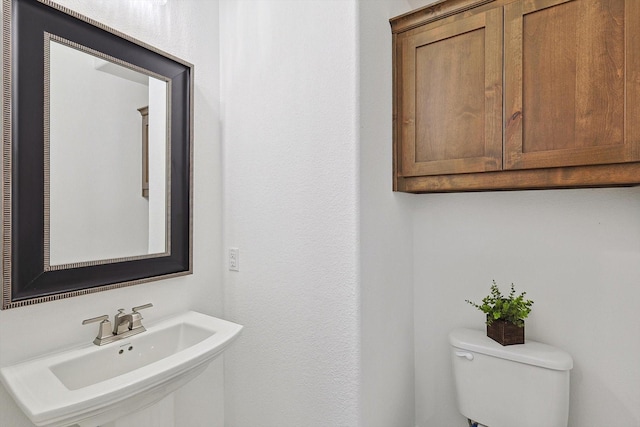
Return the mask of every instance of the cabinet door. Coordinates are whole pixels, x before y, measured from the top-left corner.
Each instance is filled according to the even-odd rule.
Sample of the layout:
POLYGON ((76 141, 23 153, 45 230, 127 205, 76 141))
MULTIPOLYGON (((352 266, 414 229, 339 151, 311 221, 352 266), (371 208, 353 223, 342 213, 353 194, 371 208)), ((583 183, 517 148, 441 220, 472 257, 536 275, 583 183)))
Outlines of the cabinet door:
POLYGON ((640 0, 520 0, 505 6, 505 169, 519 169, 620 163, 640 160, 640 0))
POLYGON ((401 83, 399 105, 401 142, 397 148, 401 154, 397 159, 398 175, 403 177, 490 171, 502 168, 502 9, 498 8, 464 18, 430 29, 417 31, 403 39, 401 55, 401 83))

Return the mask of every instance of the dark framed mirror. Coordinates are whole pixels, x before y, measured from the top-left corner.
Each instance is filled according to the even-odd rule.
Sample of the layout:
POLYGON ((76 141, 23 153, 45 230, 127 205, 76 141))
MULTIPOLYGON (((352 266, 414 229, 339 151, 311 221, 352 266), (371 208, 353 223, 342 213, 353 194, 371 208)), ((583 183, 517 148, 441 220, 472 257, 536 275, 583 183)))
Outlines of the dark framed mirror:
POLYGON ((192 273, 192 171, 193 65, 47 0, 3 0, 3 80, 2 309, 12 308, 192 273))

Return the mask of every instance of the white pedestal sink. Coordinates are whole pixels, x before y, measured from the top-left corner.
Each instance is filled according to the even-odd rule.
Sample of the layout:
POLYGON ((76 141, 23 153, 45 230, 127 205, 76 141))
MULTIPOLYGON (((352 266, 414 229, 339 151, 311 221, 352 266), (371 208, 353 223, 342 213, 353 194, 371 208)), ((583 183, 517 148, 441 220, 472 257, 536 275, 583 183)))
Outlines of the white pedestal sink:
POLYGON ((60 353, 49 355, 0 369, 0 379, 19 406, 36 426, 62 427, 77 424, 81 427, 93 427, 112 421, 157 402, 201 373, 213 359, 221 353, 240 333, 243 326, 196 312, 188 312, 147 327, 147 332, 99 347, 91 344, 60 353))

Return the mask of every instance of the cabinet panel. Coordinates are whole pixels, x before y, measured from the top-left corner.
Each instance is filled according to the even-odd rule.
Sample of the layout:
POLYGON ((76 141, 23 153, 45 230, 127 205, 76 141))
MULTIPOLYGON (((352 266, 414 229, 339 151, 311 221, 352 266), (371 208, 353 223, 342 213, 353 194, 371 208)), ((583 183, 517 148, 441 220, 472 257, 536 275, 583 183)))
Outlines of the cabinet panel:
POLYGON ((484 63, 484 27, 469 32, 415 48, 416 74, 415 108, 416 112, 415 127, 416 141, 421 141, 416 147, 415 159, 417 163, 462 158, 482 157, 484 153, 483 135, 485 111, 484 92, 484 67, 471 65, 484 63), (459 85, 460 81, 466 81, 467 85, 459 85))
POLYGON ((399 112, 401 120, 401 132, 399 176, 412 176, 478 172, 502 169, 502 9, 494 9, 407 36, 402 43, 402 63, 401 70, 402 88, 399 112))
POLYGON ((639 153, 640 140, 637 128, 638 108, 627 101, 640 98, 638 76, 638 39, 640 35, 640 17, 637 0, 521 0, 505 6, 505 94, 506 112, 505 135, 505 169, 540 168, 630 162, 640 160, 639 153))

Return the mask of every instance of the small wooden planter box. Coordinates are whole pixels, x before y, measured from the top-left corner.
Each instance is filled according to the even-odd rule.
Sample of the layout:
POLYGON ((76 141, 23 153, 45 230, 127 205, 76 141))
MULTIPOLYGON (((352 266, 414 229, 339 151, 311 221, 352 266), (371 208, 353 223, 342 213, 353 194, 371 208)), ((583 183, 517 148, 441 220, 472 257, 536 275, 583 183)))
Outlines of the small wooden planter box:
POLYGON ((524 336, 525 330, 524 326, 520 327, 511 323, 509 323, 503 320, 494 320, 491 325, 487 325, 487 336, 504 346, 518 344, 524 344, 525 341, 524 336))

